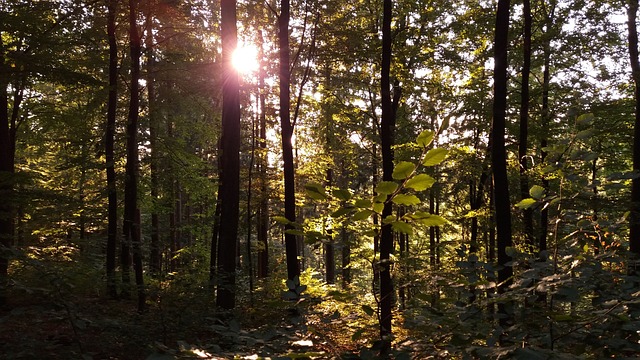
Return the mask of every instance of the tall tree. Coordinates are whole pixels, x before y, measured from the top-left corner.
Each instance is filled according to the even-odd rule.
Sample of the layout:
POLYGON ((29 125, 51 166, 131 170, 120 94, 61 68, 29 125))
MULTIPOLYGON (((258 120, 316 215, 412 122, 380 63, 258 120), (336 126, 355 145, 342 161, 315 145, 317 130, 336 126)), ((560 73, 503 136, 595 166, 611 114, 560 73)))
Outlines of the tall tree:
POLYGON ((131 66, 130 99, 126 132, 127 136, 127 160, 126 164, 124 216, 123 227, 124 236, 123 245, 131 246, 138 302, 138 312, 144 311, 145 303, 145 295, 143 275, 139 215, 139 211, 137 203, 138 151, 138 144, 137 139, 140 99, 140 87, 139 83, 140 77, 141 39, 139 34, 137 22, 138 16, 138 0, 129 0, 129 38, 131 66))
MULTIPOLYGON (((393 181, 393 134, 395 126, 395 115, 392 107, 390 73, 392 49, 391 26, 393 5, 392 0, 383 0, 382 46, 381 79, 382 116, 380 129, 383 181, 393 181)), ((387 351, 390 344, 392 332, 392 309, 394 289, 391 277, 391 261, 390 257, 393 250, 393 231, 390 223, 382 224, 380 238, 380 290, 381 294, 380 305, 380 333, 383 343, 383 352, 387 351)), ((392 215, 392 203, 388 198, 384 205, 382 213, 382 220, 392 215)))
POLYGON ((108 221, 106 259, 107 289, 110 297, 117 298, 116 275, 117 221, 117 195, 114 150, 115 132, 116 127, 118 64, 118 54, 116 34, 116 19, 118 0, 110 0, 107 5, 107 32, 109 48, 109 72, 107 114, 105 140, 105 150, 107 182, 108 202, 108 221))
POLYGON ((263 30, 259 28, 258 33, 258 58, 259 64, 258 75, 259 107, 259 160, 260 194, 257 237, 258 241, 261 245, 258 252, 258 277, 263 278, 267 276, 269 272, 269 253, 268 230, 269 226, 268 187, 267 169, 268 167, 267 144, 266 98, 265 77, 264 39, 262 34, 263 30))
MULTIPOLYGON (((279 64, 280 113, 282 152, 284 172, 284 197, 285 217, 289 222, 285 227, 286 230, 293 230, 293 224, 296 220, 295 189, 295 174, 294 159, 292 141, 294 126, 291 120, 290 107, 290 85, 291 81, 290 60, 289 30, 290 14, 290 4, 289 0, 281 0, 281 11, 278 20, 279 64)), ((287 271, 287 276, 289 280, 293 280, 300 275, 300 271, 298 258, 298 249, 296 236, 293 233, 285 232, 285 240, 287 271)))
MULTIPOLYGON (((13 211, 11 201, 11 195, 13 191, 13 179, 12 175, 14 166, 12 161, 11 132, 11 127, 9 115, 8 86, 9 66, 6 62, 6 58, 4 56, 0 65, 0 195, 4 200, 0 202, 0 306, 6 302, 6 294, 5 294, 8 278, 9 250, 12 245, 13 235, 13 219, 11 215, 13 211)), ((0 46, 2 46, 3 38, 0 31, 0 46)))
POLYGON ((508 286, 513 273, 512 267, 506 264, 512 259, 507 253, 507 248, 512 247, 511 214, 506 161, 505 135, 507 99, 507 56, 510 0, 499 0, 497 9, 495 30, 494 59, 495 68, 494 73, 494 92, 491 157, 492 163, 495 204, 495 214, 497 233, 498 269, 498 281, 501 285, 499 290, 504 291, 508 286))
POLYGON ((631 203, 630 226, 630 249, 633 254, 640 255, 640 178, 637 176, 640 171, 640 62, 638 52, 638 41, 637 22, 638 0, 629 0, 627 13, 628 17, 628 44, 630 61, 634 86, 635 115, 633 145, 633 169, 635 176, 632 181, 631 203))
MULTIPOLYGON (((521 80, 520 119, 519 130, 520 128, 518 154, 520 165, 520 185, 521 199, 529 198, 528 164, 527 149, 528 151, 529 108, 529 84, 531 68, 531 48, 532 22, 531 5, 530 0, 523 0, 523 7, 524 27, 523 50, 523 58, 521 80)), ((527 208, 523 211, 524 231, 526 240, 528 245, 532 247, 536 244, 533 229, 533 212, 531 208, 527 208)))
POLYGON ((218 258, 218 273, 219 279, 217 291, 216 304, 224 309, 231 309, 235 307, 235 279, 237 243, 239 216, 239 178, 240 120, 239 80, 237 71, 232 64, 233 53, 237 46, 236 0, 221 0, 221 31, 223 75, 222 94, 223 100, 221 149, 221 163, 222 171, 220 180, 224 190, 220 197, 220 224, 218 258))

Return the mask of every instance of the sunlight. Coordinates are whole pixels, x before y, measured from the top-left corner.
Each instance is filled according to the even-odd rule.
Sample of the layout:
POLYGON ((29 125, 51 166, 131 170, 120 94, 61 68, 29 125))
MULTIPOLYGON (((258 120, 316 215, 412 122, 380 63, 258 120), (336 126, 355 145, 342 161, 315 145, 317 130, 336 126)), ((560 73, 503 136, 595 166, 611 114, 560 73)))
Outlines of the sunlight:
POLYGON ((259 63, 257 58, 258 52, 256 46, 251 44, 240 44, 234 52, 232 61, 234 67, 239 73, 244 74, 255 72, 259 67, 259 63))

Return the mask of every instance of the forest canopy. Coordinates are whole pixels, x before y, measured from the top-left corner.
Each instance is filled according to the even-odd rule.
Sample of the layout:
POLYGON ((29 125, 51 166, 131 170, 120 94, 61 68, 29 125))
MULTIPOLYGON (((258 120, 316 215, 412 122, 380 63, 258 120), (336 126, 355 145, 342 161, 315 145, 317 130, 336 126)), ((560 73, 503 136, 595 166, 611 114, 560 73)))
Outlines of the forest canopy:
POLYGON ((640 351, 640 68, 637 25, 638 0, 502 0, 492 1, 384 0, 380 1, 274 0, 2 0, 0 6, 0 352, 10 359, 184 359, 375 359, 577 359, 634 358, 640 351))

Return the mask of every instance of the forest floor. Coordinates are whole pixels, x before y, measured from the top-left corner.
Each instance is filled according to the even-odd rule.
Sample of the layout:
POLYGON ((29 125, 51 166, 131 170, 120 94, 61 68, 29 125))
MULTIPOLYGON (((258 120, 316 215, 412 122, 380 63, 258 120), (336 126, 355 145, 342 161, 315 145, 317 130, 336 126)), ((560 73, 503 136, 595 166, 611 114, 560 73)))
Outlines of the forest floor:
POLYGON ((359 358, 371 344, 363 339, 376 339, 377 329, 373 318, 359 311, 350 311, 345 305, 328 298, 321 300, 312 298, 296 303, 255 293, 253 303, 245 299, 235 312, 217 312, 209 296, 175 292, 150 294, 147 311, 142 314, 137 313, 134 300, 109 300, 101 296, 74 295, 54 296, 34 292, 11 298, 9 305, 0 310, 0 359, 144 359, 155 360, 178 359, 308 359, 359 358))

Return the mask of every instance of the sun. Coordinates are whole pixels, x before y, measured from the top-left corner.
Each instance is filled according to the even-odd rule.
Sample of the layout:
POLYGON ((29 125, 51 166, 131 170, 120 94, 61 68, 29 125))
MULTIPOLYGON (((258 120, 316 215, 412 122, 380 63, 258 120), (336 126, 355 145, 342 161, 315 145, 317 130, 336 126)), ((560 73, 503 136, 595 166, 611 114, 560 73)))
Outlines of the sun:
POLYGON ((235 69, 240 73, 246 74, 255 72, 259 67, 259 63, 257 57, 258 52, 256 47, 251 44, 240 44, 236 49, 233 54, 232 63, 235 69))

